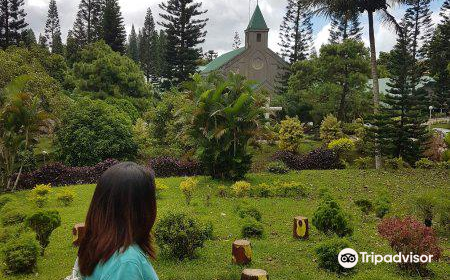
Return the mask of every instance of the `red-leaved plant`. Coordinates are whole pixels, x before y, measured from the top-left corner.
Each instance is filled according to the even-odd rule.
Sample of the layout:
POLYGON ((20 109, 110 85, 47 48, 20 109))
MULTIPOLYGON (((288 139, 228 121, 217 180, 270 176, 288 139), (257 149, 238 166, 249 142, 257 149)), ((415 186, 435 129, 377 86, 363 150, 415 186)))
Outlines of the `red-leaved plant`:
MULTIPOLYGON (((437 260, 440 258, 442 250, 439 246, 435 231, 430 227, 426 227, 422 222, 418 221, 412 217, 400 218, 395 217, 383 219, 378 226, 378 233, 385 239, 387 239, 392 249, 399 253, 406 255, 412 253, 415 255, 433 255, 432 260, 437 260)), ((419 263, 410 262, 406 263, 400 263, 399 266, 404 269, 410 270, 421 271, 425 270, 427 263, 417 262, 419 263)))

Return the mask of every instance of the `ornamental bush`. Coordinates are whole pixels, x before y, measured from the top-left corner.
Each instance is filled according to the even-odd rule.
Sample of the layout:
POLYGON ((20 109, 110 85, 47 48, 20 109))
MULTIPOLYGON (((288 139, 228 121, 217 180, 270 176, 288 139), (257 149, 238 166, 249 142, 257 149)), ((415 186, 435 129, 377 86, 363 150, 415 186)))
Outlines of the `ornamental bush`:
MULTIPOLYGON (((378 226, 378 232, 382 238, 386 239, 393 250, 408 256, 411 252, 416 255, 433 255, 432 260, 436 261, 440 259, 442 250, 439 246, 438 240, 433 229, 429 227, 411 217, 401 218, 393 217, 395 218, 386 218, 381 221, 378 226)), ((398 264, 401 268, 413 271, 423 271, 426 267, 428 263, 403 262, 398 264)))
POLYGON ((396 158, 386 159, 385 162, 385 168, 395 170, 399 170, 405 168, 407 165, 405 161, 404 161, 402 157, 398 157, 396 158))
POLYGON ((246 218, 243 223, 243 225, 241 231, 242 237, 247 238, 262 238, 264 234, 264 228, 262 223, 252 218, 246 218))
POLYGON ((351 248, 350 243, 345 239, 335 237, 329 238, 325 241, 316 246, 315 251, 317 255, 319 267, 334 272, 341 273, 348 270, 340 265, 338 261, 338 256, 340 251, 346 248, 351 248))
POLYGON ((334 140, 341 139, 344 135, 342 131, 341 122, 337 120, 338 119, 331 114, 330 114, 324 118, 321 124, 320 129, 320 137, 323 141, 323 142, 327 144, 334 140))
POLYGON ((73 166, 80 166, 93 165, 109 158, 114 158, 120 160, 130 160, 134 159, 137 153, 137 145, 134 143, 132 135, 132 124, 130 118, 119 110, 103 101, 99 100, 82 99, 73 106, 68 109, 62 120, 62 124, 56 132, 56 146, 58 150, 59 156, 63 161, 73 166))
POLYGON ((315 212, 313 216, 312 223, 318 230, 323 232, 327 234, 336 234, 341 237, 353 234, 353 227, 350 222, 349 218, 343 211, 337 202, 327 195, 326 194, 324 198, 315 212))
POLYGON ((297 154, 300 142, 304 135, 303 130, 301 123, 297 117, 293 118, 286 117, 286 119, 281 121, 279 133, 279 148, 282 150, 289 151, 297 154))
POLYGON ((65 190, 58 193, 57 192, 56 199, 59 204, 66 207, 71 205, 73 202, 75 198, 75 192, 71 190, 65 190))
POLYGON ((3 251, 4 261, 6 273, 16 274, 23 273, 30 273, 34 271, 36 267, 40 248, 39 244, 36 240, 34 234, 29 233, 25 233, 16 238, 13 238, 6 243, 2 251, 3 251))
POLYGON ((205 226, 201 225, 198 221, 184 214, 172 214, 172 213, 160 220, 160 221, 156 226, 155 231, 156 241, 163 252, 171 257, 181 260, 188 258, 192 258, 196 257, 196 250, 203 247, 205 241, 212 236, 212 229, 211 225, 205 226))
MULTIPOLYGON (((2 225, 4 226, 9 226, 16 225, 20 224, 24 222, 27 216, 27 214, 22 210, 15 208, 17 209, 7 209, 9 210, 4 209, 3 208, 1 217, 2 225)), ((21 207, 18 204, 17 207, 21 207)))
POLYGON ((232 186, 232 189, 235 195, 239 197, 246 196, 249 194, 251 188, 251 184, 245 181, 237 181, 239 182, 235 182, 232 186))
POLYGON ((357 168, 360 169, 365 170, 370 168, 373 167, 373 159, 370 157, 361 157, 357 159, 354 162, 357 168))
POLYGON ((237 210, 240 218, 252 218, 260 222, 262 218, 262 216, 260 212, 256 207, 247 205, 242 205, 244 206, 238 206, 237 210))
POLYGON ((336 140, 332 140, 328 145, 328 149, 330 149, 336 152, 339 156, 341 160, 343 160, 348 161, 352 152, 355 150, 355 144, 351 139, 347 138, 340 138, 336 140))
POLYGON ((376 199, 374 206, 375 213, 378 218, 382 218, 387 214, 390 212, 390 207, 391 209, 390 203, 391 205, 390 199, 386 193, 382 193, 384 194, 380 194, 376 199))
POLYGON ((360 209, 363 213, 367 215, 368 214, 373 210, 373 205, 371 201, 367 199, 358 199, 360 200, 356 200, 355 203, 360 209))
POLYGON ((133 124, 136 123, 136 122, 139 117, 139 112, 133 104, 132 102, 127 99, 121 98, 109 98, 105 100, 108 104, 113 106, 121 112, 125 113, 131 120, 133 124))
POLYGON ((194 191, 197 187, 198 183, 198 180, 197 179, 193 177, 189 177, 180 183, 180 189, 182 192, 185 198, 186 204, 189 205, 192 199, 194 191))
POLYGON ((61 225, 61 218, 58 211, 43 211, 37 212, 27 217, 26 221, 26 225, 33 230, 36 234, 36 238, 39 242, 41 246, 41 255, 44 255, 45 248, 47 247, 50 241, 50 237, 53 231, 61 225))

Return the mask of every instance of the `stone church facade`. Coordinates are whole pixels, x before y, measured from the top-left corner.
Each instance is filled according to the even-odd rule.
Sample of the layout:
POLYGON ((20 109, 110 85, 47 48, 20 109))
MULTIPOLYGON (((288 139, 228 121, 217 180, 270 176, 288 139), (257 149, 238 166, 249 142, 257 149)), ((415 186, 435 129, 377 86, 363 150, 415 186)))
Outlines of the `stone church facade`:
POLYGON ((264 89, 272 93, 276 91, 277 85, 277 80, 281 77, 289 66, 284 60, 268 47, 269 29, 258 5, 255 10, 248 26, 245 32, 245 47, 240 48, 224 54, 220 56, 205 66, 201 73, 206 74, 216 71, 226 74, 230 72, 238 73, 245 76, 248 79, 258 82, 258 89, 264 89))

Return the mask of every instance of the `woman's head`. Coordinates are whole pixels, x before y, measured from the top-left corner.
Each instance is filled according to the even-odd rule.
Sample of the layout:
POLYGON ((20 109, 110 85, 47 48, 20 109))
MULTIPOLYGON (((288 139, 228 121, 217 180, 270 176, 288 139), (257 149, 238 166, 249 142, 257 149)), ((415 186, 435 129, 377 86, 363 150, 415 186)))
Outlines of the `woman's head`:
POLYGON ((85 223, 86 233, 80 244, 79 253, 79 264, 82 275, 91 275, 97 263, 107 261, 116 251, 126 248, 135 243, 151 257, 155 256, 150 237, 150 232, 155 222, 156 216, 156 201, 154 175, 150 170, 131 162, 125 162, 113 166, 103 173, 99 180, 92 199, 85 223))

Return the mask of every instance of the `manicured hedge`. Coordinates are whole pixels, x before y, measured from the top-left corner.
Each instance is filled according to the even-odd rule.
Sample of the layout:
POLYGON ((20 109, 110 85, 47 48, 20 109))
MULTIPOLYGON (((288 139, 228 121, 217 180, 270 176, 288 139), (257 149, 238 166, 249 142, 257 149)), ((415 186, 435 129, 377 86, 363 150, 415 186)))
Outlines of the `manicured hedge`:
MULTIPOLYGON (((104 171, 116 164, 120 162, 113 159, 108 159, 93 166, 87 167, 70 167, 60 163, 53 163, 45 165, 34 171, 22 174, 18 185, 18 189, 31 189, 40 184, 50 184, 53 186, 59 186, 79 184, 91 184, 95 183, 104 171)), ((15 179, 16 175, 12 178, 15 179)))
POLYGON ((180 160, 172 157, 165 156, 154 158, 149 160, 148 166, 154 170, 157 177, 162 177, 185 176, 189 176, 202 175, 204 174, 203 169, 200 163, 196 161, 190 161, 180 160))
POLYGON ((340 160, 338 155, 332 150, 319 148, 305 155, 298 155, 290 152, 284 151, 279 151, 274 154, 273 159, 281 161, 285 163, 290 169, 299 170, 319 170, 338 169, 342 168, 342 164, 340 160))

